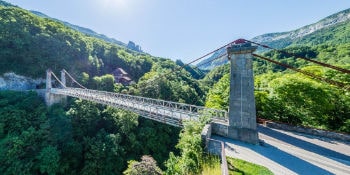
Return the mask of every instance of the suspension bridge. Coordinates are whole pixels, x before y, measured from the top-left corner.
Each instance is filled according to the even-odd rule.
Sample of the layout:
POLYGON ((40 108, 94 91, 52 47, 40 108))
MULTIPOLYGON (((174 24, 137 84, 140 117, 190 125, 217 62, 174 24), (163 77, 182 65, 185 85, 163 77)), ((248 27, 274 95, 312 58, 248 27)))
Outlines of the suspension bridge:
POLYGON ((50 70, 47 71, 48 82, 48 86, 46 98, 47 103, 51 104, 61 100, 65 96, 69 96, 78 98, 123 109, 131 111, 136 113, 143 117, 160 122, 179 127, 183 127, 183 120, 198 120, 200 116, 204 116, 209 117, 214 120, 225 122, 227 121, 227 111, 208 108, 200 106, 174 102, 131 95, 86 89, 85 87, 77 88, 67 87, 64 80, 65 74, 69 74, 64 70, 61 71, 61 75, 62 79, 58 80, 56 75, 50 70), (61 85, 61 88, 50 88, 50 78, 52 74, 61 85))
MULTIPOLYGON (((143 117, 177 127, 183 127, 183 122, 187 120, 199 120, 201 116, 207 117, 211 119, 210 127, 205 127, 209 136, 206 140, 210 142, 214 142, 210 137, 211 134, 217 134, 214 137, 216 141, 221 143, 220 150, 222 160, 225 160, 225 150, 231 157, 238 157, 253 162, 258 157, 260 162, 254 162, 267 166, 276 174, 291 174, 303 172, 309 169, 322 174, 328 174, 332 172, 341 173, 350 173, 348 170, 350 163, 348 159, 350 155, 332 151, 336 146, 336 150, 344 150, 348 148, 348 144, 337 143, 337 146, 312 139, 301 136, 297 136, 282 131, 274 131, 257 127, 254 93, 254 82, 252 61, 253 57, 273 63, 306 75, 316 80, 330 84, 346 91, 349 91, 349 84, 329 79, 269 58, 253 53, 258 47, 270 49, 326 67, 343 73, 350 74, 350 70, 345 69, 317 61, 312 59, 300 57, 282 50, 277 49, 255 42, 243 39, 238 39, 223 46, 168 73, 161 75, 161 78, 178 71, 189 65, 206 57, 222 49, 226 49, 226 52, 203 64, 207 64, 215 60, 225 57, 229 59, 231 68, 230 88, 229 111, 213 109, 200 106, 143 97, 117 93, 94 90, 86 88, 80 84, 66 71, 62 70, 60 79, 49 69, 46 73, 46 87, 45 100, 48 106, 61 101, 68 96, 82 99, 131 111, 136 113, 143 117), (242 148, 242 143, 226 139, 228 138, 255 144, 259 143, 259 136, 265 140, 265 147, 254 147, 254 145, 244 145, 242 148), (79 88, 66 86, 66 75, 79 86, 79 88), (53 87, 51 83, 55 81, 59 83, 59 87, 53 87), (313 158, 331 162, 327 165, 313 158), (287 157, 291 162, 286 160, 282 161, 279 157, 287 157), (265 153, 270 151, 275 157, 265 153), (327 154, 322 151, 316 151, 321 149, 326 150, 327 154), (282 136, 276 137, 277 132, 282 136), (289 165, 294 163, 296 166, 289 165)), ((222 167, 223 174, 227 174, 227 167, 223 162, 222 167)))
POLYGON ((161 75, 163 77, 178 71, 191 64, 217 52, 222 49, 226 49, 226 52, 203 64, 207 64, 217 59, 226 57, 231 61, 230 98, 229 111, 208 108, 200 106, 149 98, 124 94, 87 89, 75 80, 66 70, 62 70, 60 80, 49 68, 46 75, 46 91, 45 100, 48 105, 59 102, 67 96, 74 97, 116 107, 135 112, 141 116, 147 118, 167 124, 182 128, 184 120, 199 120, 200 115, 210 118, 213 122, 213 127, 214 133, 227 137, 241 140, 253 143, 257 143, 258 137, 256 130, 256 121, 254 91, 254 81, 252 65, 252 60, 253 56, 260 59, 297 71, 317 80, 325 82, 344 89, 348 89, 349 85, 344 83, 328 79, 274 60, 253 53, 258 46, 273 50, 327 67, 345 73, 350 74, 350 70, 348 70, 307 58, 298 57, 285 51, 277 49, 255 42, 243 39, 238 39, 227 44, 174 70, 174 71, 161 75), (70 87, 66 86, 66 76, 79 86, 79 88, 70 87), (59 86, 54 88, 52 85, 53 81, 59 82, 59 86))

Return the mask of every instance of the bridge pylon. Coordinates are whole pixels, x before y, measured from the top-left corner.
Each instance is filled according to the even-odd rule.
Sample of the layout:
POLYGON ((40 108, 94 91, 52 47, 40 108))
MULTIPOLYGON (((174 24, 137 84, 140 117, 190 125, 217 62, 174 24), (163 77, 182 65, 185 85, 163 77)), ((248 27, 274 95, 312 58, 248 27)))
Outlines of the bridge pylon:
MULTIPOLYGON (((56 103, 66 103, 67 96, 61 95, 51 93, 52 87, 52 70, 50 69, 49 68, 46 72, 46 85, 45 98, 45 102, 47 106, 50 106, 56 103)), ((64 89, 66 85, 66 82, 65 71, 61 71, 61 80, 60 80, 62 84, 61 85, 64 89)))
POLYGON ((242 39, 236 40, 235 44, 234 44, 227 48, 228 58, 230 59, 231 67, 229 106, 229 118, 228 137, 255 144, 259 143, 258 142, 258 138, 256 118, 256 110, 254 92, 254 84, 253 67, 252 54, 257 48, 257 46, 253 46, 249 43, 242 39))
POLYGON ((225 123, 214 121, 211 124, 213 133, 219 135, 230 138, 254 144, 258 144, 259 139, 258 138, 256 118, 256 110, 254 92, 254 82, 253 71, 252 54, 257 48, 256 46, 252 46, 251 43, 246 42, 243 38, 235 41, 232 45, 227 48, 227 54, 231 64, 230 79, 229 113, 229 122, 225 123))

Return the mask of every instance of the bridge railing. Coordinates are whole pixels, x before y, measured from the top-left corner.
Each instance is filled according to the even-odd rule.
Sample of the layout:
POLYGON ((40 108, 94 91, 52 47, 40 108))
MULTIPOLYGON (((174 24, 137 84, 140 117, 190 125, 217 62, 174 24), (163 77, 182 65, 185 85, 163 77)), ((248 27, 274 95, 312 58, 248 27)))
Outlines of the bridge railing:
POLYGON ((125 94, 108 92, 104 91, 99 91, 90 89, 72 88, 58 89, 52 88, 51 93, 71 96, 78 97, 83 97, 87 99, 98 99, 96 98, 102 99, 104 104, 108 104, 108 102, 112 102, 117 100, 124 104, 131 106, 135 106, 142 105, 142 107, 138 107, 139 109, 149 106, 150 108, 144 110, 150 110, 150 112, 159 112, 164 114, 169 113, 169 116, 176 113, 178 114, 177 118, 182 119, 198 120, 199 116, 206 116, 212 119, 219 120, 226 122, 228 121, 228 115, 227 111, 209 108, 181 103, 149 98, 145 97, 136 96, 125 94))

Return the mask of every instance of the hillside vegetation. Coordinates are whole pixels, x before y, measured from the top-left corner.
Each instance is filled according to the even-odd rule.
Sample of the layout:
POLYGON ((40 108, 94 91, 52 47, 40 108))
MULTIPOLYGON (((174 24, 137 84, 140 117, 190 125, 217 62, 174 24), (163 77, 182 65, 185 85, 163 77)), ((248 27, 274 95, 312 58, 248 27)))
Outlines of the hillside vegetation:
MULTIPOLYGON (((350 70, 350 10, 348 9, 330 16, 318 22, 290 32, 278 33, 271 33, 256 37, 252 40, 277 48, 289 47, 282 49, 283 52, 264 50, 266 52, 260 54, 267 57, 328 79, 341 82, 347 85, 343 89, 311 78, 299 73, 296 73, 283 67, 254 57, 255 90, 255 94, 257 109, 257 117, 263 118, 295 125, 301 125, 350 133, 350 99, 349 95, 350 75, 317 65, 298 58, 299 57, 312 59, 350 70)), ((229 73, 221 73, 222 78, 210 89, 205 102, 206 106, 221 109, 228 109, 229 81, 229 73)))
MULTIPOLYGON (((299 73, 296 73, 281 66, 258 59, 254 59, 255 87, 255 93, 257 109, 257 117, 263 118, 286 123, 339 131, 344 132, 350 132, 350 100, 349 93, 350 75, 316 65, 296 57, 292 57, 282 52, 271 51, 263 54, 263 55, 274 60, 299 68, 325 78, 341 82, 348 85, 344 89, 316 80, 299 73)), ((349 43, 344 43, 338 44, 329 40, 328 42, 317 45, 309 46, 309 43, 284 49, 283 51, 302 57, 313 59, 326 63, 342 67, 346 69, 350 69, 350 47, 349 43)), ((229 73, 221 72, 222 77, 209 91, 207 95, 205 105, 209 107, 228 110, 229 101, 229 73)), ((326 36, 329 31, 325 31, 326 36)), ((347 35, 347 33, 342 33, 342 35, 347 35)), ((319 32, 318 35, 323 35, 319 32)))
POLYGON ((0 6, 0 36, 0 48, 1 46, 0 55, 1 59, 0 68, 0 74, 7 72, 12 71, 18 74, 36 78, 45 76, 45 70, 50 68, 57 72, 64 68, 75 75, 80 76, 82 72, 86 72, 92 77, 96 75, 101 75, 112 72, 116 67, 121 67, 131 74, 134 79, 138 79, 146 72, 150 70, 155 58, 148 55, 135 52, 114 44, 108 43, 102 40, 87 36, 77 31, 67 27, 62 23, 46 18, 39 17, 25 10, 14 7, 8 7, 0 6))
MULTIPOLYGON (((150 155, 157 161, 159 166, 164 169, 164 163, 168 158, 170 150, 177 156, 179 151, 174 148, 178 140, 180 129, 142 118, 133 113, 81 100, 68 100, 67 107, 57 106, 47 108, 35 93, 17 93, 3 90, 0 94, 0 165, 0 171, 4 174, 120 174, 126 169, 128 160, 139 160, 142 155, 150 155)), ((56 74, 60 69, 65 69, 86 86, 93 89, 125 93, 194 104, 203 105, 205 96, 199 84, 192 76, 201 76, 198 71, 188 66, 184 69, 175 73, 172 72, 184 64, 176 63, 168 59, 156 58, 149 55, 131 51, 124 47, 109 43, 99 39, 87 36, 75 30, 70 29, 63 24, 54 20, 39 17, 25 10, 15 7, 0 6, 0 59, 0 74, 10 72, 29 77, 44 77, 47 68, 51 68, 56 74), (135 82, 132 86, 115 85, 113 76, 109 75, 116 67, 121 67, 129 73, 135 82), (162 75, 171 72, 168 77, 162 75)))
POLYGON ((118 92, 122 91, 126 93, 135 94, 151 97, 194 104, 203 104, 203 94, 198 84, 191 76, 200 76, 195 70, 187 66, 184 70, 158 80, 156 77, 164 73, 171 72, 180 66, 167 59, 157 58, 137 52, 132 51, 120 46, 106 42, 102 40, 87 36, 75 30, 70 29, 63 24, 48 18, 42 18, 32 14, 28 11, 15 7, 8 7, 0 6, 0 30, 1 34, 0 43, 1 48, 0 53, 1 60, 0 65, 0 74, 8 72, 14 72, 17 74, 32 77, 44 77, 46 69, 51 68, 55 73, 64 68, 81 82, 88 87, 103 90, 114 91, 113 78, 109 78, 105 74, 109 74, 119 66, 128 72, 137 84, 133 87, 128 88, 124 87, 117 87, 118 92), (152 78, 157 79, 151 84, 143 83, 152 78), (162 87, 161 90, 153 90, 158 87, 162 87), (192 74, 188 73, 186 70, 190 70, 192 74), (152 86, 157 83, 159 86, 152 86), (138 82, 139 78, 143 81, 138 82))
MULTIPOLYGON (((67 106, 56 105, 52 107, 46 107, 41 99, 34 92, 22 92, 0 91, 0 173, 5 174, 118 174, 135 172, 136 167, 142 167, 147 160, 158 174, 162 170, 168 174, 198 174, 202 171, 204 159, 200 135, 202 127, 207 120, 186 123, 183 130, 142 118, 134 113, 86 101, 68 98, 67 106)), ((12 72, 24 76, 35 78, 44 78, 46 69, 51 68, 55 73, 64 68, 69 72, 81 83, 89 88, 199 105, 227 110, 229 95, 229 64, 218 67, 207 73, 179 61, 154 57, 144 53, 136 52, 119 45, 86 35, 65 25, 59 21, 40 17, 20 8, 4 2, 0 0, 0 77, 3 73, 12 72), (120 67, 128 72, 135 82, 129 86, 115 84, 114 77, 110 74, 116 67, 120 67)), ((350 96, 348 91, 312 79, 301 74, 289 71, 282 67, 254 59, 255 85, 256 89, 255 93, 258 117, 264 118, 296 125, 301 125, 334 130, 350 133, 350 96)), ((350 48, 349 39, 350 31, 349 22, 345 21, 319 30, 296 40, 283 51, 350 69, 350 48)), ((349 84, 350 76, 309 63, 279 52, 271 51, 263 55, 327 78, 349 84)), ((140 49, 135 43, 129 45, 140 49)))

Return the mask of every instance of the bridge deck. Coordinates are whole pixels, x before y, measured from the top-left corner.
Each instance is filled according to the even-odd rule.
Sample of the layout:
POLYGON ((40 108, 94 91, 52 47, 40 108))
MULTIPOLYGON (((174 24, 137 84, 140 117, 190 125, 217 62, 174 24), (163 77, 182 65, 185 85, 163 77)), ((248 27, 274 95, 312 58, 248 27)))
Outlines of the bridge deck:
POLYGON ((216 120, 220 120, 224 122, 228 122, 227 115, 227 111, 208 108, 192 105, 161 100, 123 94, 101 91, 87 89, 75 88, 66 88, 60 89, 56 88, 52 88, 51 91, 52 94, 64 95, 83 99, 96 102, 102 104, 108 105, 124 109, 130 110, 139 114, 144 117, 164 123, 176 126, 182 127, 182 122, 185 120, 198 120, 199 116, 207 116, 211 118, 216 120))

